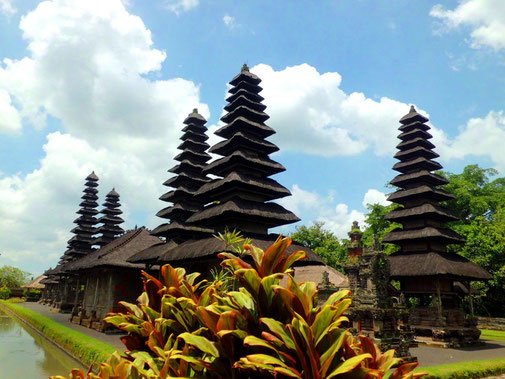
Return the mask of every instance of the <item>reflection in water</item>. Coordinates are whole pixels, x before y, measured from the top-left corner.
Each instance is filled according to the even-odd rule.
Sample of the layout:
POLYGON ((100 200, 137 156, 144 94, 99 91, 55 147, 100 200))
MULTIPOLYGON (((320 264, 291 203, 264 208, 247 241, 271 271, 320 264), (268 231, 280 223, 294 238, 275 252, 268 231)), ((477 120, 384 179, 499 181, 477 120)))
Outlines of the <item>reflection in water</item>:
POLYGON ((30 329, 23 326, 15 319, 6 314, 0 309, 0 378, 5 379, 40 378, 46 378, 50 375, 68 375, 71 369, 77 367, 82 368, 81 365, 58 349, 50 342, 30 329))

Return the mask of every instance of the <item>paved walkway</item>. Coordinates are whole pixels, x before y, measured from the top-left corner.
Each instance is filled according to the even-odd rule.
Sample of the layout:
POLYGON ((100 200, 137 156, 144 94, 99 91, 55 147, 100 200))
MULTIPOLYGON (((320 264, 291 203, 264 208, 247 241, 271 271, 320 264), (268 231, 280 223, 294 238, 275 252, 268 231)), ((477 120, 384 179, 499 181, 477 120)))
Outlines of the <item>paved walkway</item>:
POLYGON ((33 302, 26 302, 24 303, 20 303, 21 306, 25 307, 67 327, 82 333, 88 336, 107 343, 115 347, 120 351, 124 351, 124 344, 120 340, 120 334, 109 334, 101 333, 95 330, 79 325, 73 324, 69 321, 70 315, 54 312, 52 312, 48 306, 33 302))
MULTIPOLYGON (((481 360, 499 358, 505 358, 505 341, 483 340, 485 344, 484 346, 454 349, 447 349, 422 345, 416 348, 411 349, 412 355, 417 356, 421 366, 431 366, 475 360, 481 360)), ((61 324, 94 338, 108 343, 122 351, 124 347, 117 334, 108 335, 79 325, 72 324, 69 320, 69 315, 59 313, 51 312, 48 306, 43 305, 36 303, 22 303, 21 305, 45 316, 61 324)))
POLYGON ((471 347, 455 349, 448 349, 422 345, 416 348, 411 348, 411 354, 418 357, 421 366, 431 366, 468 361, 492 359, 499 358, 505 358, 505 341, 488 340, 484 339, 481 341, 486 342, 484 346, 471 347))

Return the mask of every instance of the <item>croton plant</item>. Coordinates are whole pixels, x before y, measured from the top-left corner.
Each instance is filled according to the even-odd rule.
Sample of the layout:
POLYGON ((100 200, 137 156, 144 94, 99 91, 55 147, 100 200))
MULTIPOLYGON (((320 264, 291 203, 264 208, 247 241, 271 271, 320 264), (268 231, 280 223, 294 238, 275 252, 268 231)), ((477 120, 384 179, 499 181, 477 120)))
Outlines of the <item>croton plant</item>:
MULTIPOLYGON (((369 338, 362 336, 356 338, 340 325, 348 319, 344 313, 351 303, 348 291, 339 291, 330 296, 324 304, 317 306, 317 285, 312 282, 297 283, 293 276, 292 264, 306 256, 302 250, 287 256, 286 251, 292 239, 281 237, 265 251, 251 245, 244 245, 245 254, 221 253, 222 266, 232 271, 240 284, 239 290, 225 292, 221 281, 198 281, 199 273, 188 274, 184 269, 166 265, 161 268, 160 279, 143 272, 145 290, 139 299, 139 305, 121 302, 127 313, 112 313, 104 320, 129 333, 121 338, 126 347, 125 353, 114 353, 106 363, 102 363, 98 374, 73 369, 69 378, 168 378, 173 377, 228 378, 382 378, 393 367, 401 363, 392 350, 382 353, 369 338)), ((408 363, 398 367, 388 378, 418 378, 427 374, 412 372, 418 363, 408 363)))

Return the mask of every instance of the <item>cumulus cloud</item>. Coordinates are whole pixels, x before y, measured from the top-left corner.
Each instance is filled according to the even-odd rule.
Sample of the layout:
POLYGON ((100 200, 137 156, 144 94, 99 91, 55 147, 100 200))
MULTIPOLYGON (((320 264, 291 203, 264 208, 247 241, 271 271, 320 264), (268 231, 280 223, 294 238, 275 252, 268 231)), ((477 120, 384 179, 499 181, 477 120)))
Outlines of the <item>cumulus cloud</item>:
POLYGON ((153 214, 163 206, 157 199, 163 191, 161 184, 167 177, 166 169, 172 165, 171 159, 175 154, 183 118, 196 106, 205 117, 209 117, 208 106, 199 102, 199 87, 190 81, 177 78, 165 80, 149 80, 145 74, 159 71, 166 56, 165 52, 154 48, 150 32, 139 17, 129 14, 120 0, 103 1, 95 0, 81 1, 55 0, 42 2, 33 11, 22 17, 20 27, 28 44, 28 55, 20 60, 4 59, 0 69, 0 111, 2 115, 0 130, 14 132, 20 129, 21 120, 38 128, 44 128, 48 115, 61 120, 62 132, 49 134, 39 168, 28 174, 0 176, 0 197, 4 198, 0 228, 8 236, 0 242, 1 258, 3 262, 31 255, 34 260, 55 260, 64 250, 79 201, 84 179, 94 169, 101 179, 100 191, 102 196, 115 185, 129 211, 153 214))
POLYGON ((471 46, 475 48, 486 46, 496 50, 500 50, 505 48, 505 2, 501 0, 466 0, 461 2, 453 10, 447 9, 443 6, 439 4, 434 6, 430 11, 430 15, 442 21, 443 25, 446 30, 451 30, 462 26, 466 26, 470 28, 471 46))
POLYGON ((505 115, 503 111, 491 111, 483 118, 471 118, 460 130, 460 132, 454 140, 450 141, 444 152, 449 159, 463 159, 468 156, 485 156, 490 158, 500 172, 505 173, 505 155, 499 145, 501 141, 505 140, 505 115))
POLYGON ((0 88, 0 116, 1 114, 0 123, 0 133, 11 134, 16 133, 20 131, 22 127, 21 122, 21 117, 17 109, 12 105, 11 98, 8 92, 0 88))
POLYGON ((164 3, 165 7, 169 10, 177 14, 178 15, 184 12, 190 11, 191 10, 195 8, 199 5, 199 0, 165 0, 164 3))
POLYGON ((367 149, 372 149, 377 155, 390 155, 395 151, 398 120, 409 111, 409 105, 384 97, 377 101, 368 98, 362 93, 355 92, 347 94, 339 87, 343 78, 336 72, 320 73, 313 67, 307 64, 290 67, 277 71, 265 64, 259 64, 250 70, 262 79, 261 85, 264 89, 261 94, 265 99, 264 103, 268 106, 267 111, 271 118, 268 122, 278 133, 271 138, 285 151, 289 150, 324 156, 353 155, 360 153, 367 149))
POLYGON ((362 204, 365 208, 369 204, 379 204, 385 206, 387 206, 391 204, 391 202, 387 201, 387 197, 386 194, 378 190, 374 189, 370 189, 365 193, 364 198, 362 204))
POLYGON ((237 25, 235 18, 235 17, 225 14, 223 17, 223 21, 226 26, 230 29, 233 29, 238 26, 237 25))
MULTIPOLYGON (((358 210, 350 209, 348 205, 343 203, 334 204, 334 199, 330 192, 328 196, 323 196, 314 191, 309 191, 301 188, 296 184, 291 187, 292 196, 278 200, 279 203, 293 212, 302 219, 302 224, 309 225, 319 221, 324 222, 326 228, 330 230, 340 238, 348 238, 347 232, 351 229, 352 222, 357 221, 363 226, 366 214, 358 210)), ((367 200, 373 200, 369 193, 380 192, 372 189, 366 192, 363 203, 367 200)), ((373 199, 378 199, 379 195, 375 194, 373 199)))
POLYGON ((17 13, 17 9, 15 8, 13 4, 15 2, 12 0, 0 0, 0 14, 3 14, 7 16, 10 16, 16 13, 17 13))

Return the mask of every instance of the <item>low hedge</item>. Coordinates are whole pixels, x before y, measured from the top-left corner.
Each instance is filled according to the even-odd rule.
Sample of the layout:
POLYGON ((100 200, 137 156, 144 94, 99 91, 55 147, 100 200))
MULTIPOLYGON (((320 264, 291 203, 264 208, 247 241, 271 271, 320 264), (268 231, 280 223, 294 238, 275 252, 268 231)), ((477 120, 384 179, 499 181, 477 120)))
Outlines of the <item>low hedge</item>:
POLYGON ((0 305, 2 305, 26 322, 75 358, 79 360, 85 367, 89 367, 93 363, 98 364, 107 360, 110 355, 117 349, 108 344, 71 329, 56 322, 31 310, 15 304, 5 301, 0 301, 0 305))

